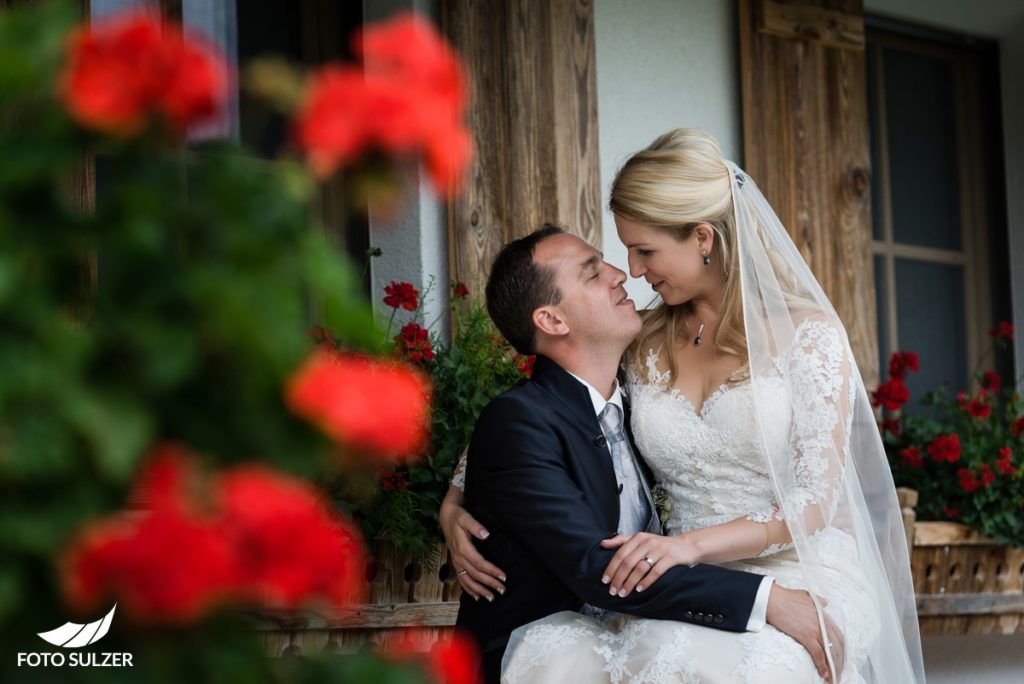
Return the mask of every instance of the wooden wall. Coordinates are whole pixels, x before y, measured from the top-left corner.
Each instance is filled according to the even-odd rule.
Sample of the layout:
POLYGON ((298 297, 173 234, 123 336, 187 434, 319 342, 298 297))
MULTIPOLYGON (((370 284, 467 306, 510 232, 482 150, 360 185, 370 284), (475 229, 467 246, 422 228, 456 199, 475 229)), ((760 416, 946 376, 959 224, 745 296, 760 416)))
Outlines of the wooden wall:
POLYGON ((481 291, 492 261, 501 244, 530 233, 545 222, 557 223, 600 248, 601 237, 600 176, 598 150, 593 0, 444 0, 442 13, 445 32, 462 54, 473 78, 475 91, 469 118, 477 153, 465 187, 450 207, 449 224, 451 276, 468 283, 475 292, 481 291))
POLYGON ((876 386, 879 375, 875 292, 871 249, 870 161, 863 9, 863 0, 739 0, 743 129, 745 165, 779 215, 842 318, 866 386, 876 386))

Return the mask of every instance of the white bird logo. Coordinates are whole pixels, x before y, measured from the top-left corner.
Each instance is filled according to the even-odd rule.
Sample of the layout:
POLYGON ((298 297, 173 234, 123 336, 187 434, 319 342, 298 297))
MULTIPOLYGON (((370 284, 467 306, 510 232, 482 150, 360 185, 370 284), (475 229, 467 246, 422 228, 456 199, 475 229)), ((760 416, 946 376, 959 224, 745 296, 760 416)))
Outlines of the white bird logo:
POLYGON ((106 635, 109 629, 117 605, 116 602, 109 612, 100 620, 86 624, 67 622, 63 626, 37 635, 52 645, 68 648, 78 648, 92 644, 96 642, 106 635))

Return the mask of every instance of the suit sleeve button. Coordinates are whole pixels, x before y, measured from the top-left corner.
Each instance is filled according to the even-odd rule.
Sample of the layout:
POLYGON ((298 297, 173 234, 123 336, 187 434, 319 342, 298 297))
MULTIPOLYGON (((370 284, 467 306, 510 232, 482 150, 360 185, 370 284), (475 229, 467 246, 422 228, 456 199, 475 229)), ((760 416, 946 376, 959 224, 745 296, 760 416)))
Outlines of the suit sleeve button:
POLYGON ((692 611, 688 610, 684 612, 684 619, 691 620, 695 617, 692 611))
POLYGON ((714 617, 714 623, 717 624, 722 624, 724 621, 724 616, 720 614, 714 617))
POLYGON ((701 612, 697 612, 694 616, 695 620, 699 621, 703 620, 704 616, 705 615, 701 612))
POLYGON ((704 622, 709 624, 712 623, 713 619, 714 619, 712 615, 707 613, 704 617, 704 622))

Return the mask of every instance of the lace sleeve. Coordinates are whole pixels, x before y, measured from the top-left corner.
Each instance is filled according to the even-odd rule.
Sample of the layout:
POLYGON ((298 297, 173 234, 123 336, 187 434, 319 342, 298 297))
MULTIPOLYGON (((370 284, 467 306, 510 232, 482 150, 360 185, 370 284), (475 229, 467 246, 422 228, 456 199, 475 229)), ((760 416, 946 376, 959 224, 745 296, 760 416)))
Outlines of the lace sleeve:
POLYGON ((468 453, 468 445, 462 452, 453 474, 450 484, 461 491, 465 492, 465 477, 468 453))
POLYGON ((793 452, 792 481, 796 485, 784 493, 784 509, 791 515, 801 515, 804 520, 805 532, 810 533, 831 525, 840 493, 846 464, 849 459, 850 437, 856 386, 851 377, 854 367, 839 329, 821 319, 813 318, 803 322, 796 333, 796 338, 786 359, 786 370, 792 390, 792 421, 790 431, 790 444, 793 452))

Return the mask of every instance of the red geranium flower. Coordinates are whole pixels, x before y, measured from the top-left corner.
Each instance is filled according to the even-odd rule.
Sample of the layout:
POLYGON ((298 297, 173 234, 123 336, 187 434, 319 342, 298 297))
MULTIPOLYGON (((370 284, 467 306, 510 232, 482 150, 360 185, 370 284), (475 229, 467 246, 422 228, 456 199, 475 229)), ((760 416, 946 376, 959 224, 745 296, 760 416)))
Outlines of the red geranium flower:
POLYGON ((457 300, 469 296, 469 289, 464 283, 460 282, 456 282, 453 287, 452 298, 457 300))
POLYGON ((1024 432, 1024 416, 1018 418, 1011 422, 1010 429, 1011 433, 1015 438, 1019 438, 1024 432))
POLYGON ((429 331, 413 321, 401 328, 400 334, 395 337, 400 353, 413 362, 428 361, 432 360, 435 355, 429 337, 429 331))
POLYGON ((359 534, 352 526, 331 512, 328 504, 317 490, 305 482, 286 477, 262 465, 242 465, 225 472, 215 483, 215 500, 219 505, 225 531, 238 551, 242 571, 241 592, 276 605, 294 608, 316 596, 327 597, 338 607, 361 600, 366 560, 359 534))
POLYGON ((972 398, 966 406, 967 413, 973 418, 982 419, 989 417, 992 411, 992 408, 988 401, 988 395, 983 389, 978 396, 972 398))
POLYGON ((1001 387, 1001 379, 999 375, 990 369, 982 375, 981 382, 982 388, 993 394, 998 394, 1001 387))
POLYGON ((876 407, 880 405, 889 410, 894 411, 899 409, 906 403, 909 398, 909 392, 903 382, 900 378, 893 378, 878 387, 872 395, 872 405, 876 407))
POLYGON ((417 309, 419 292, 409 282, 399 282, 392 281, 389 285, 385 287, 385 292, 387 296, 383 300, 386 305, 393 308, 402 308, 408 311, 413 311, 417 309))
POLYGON ((960 514, 958 509, 949 507, 943 507, 942 510, 943 514, 950 518, 958 518, 960 514))
POLYGON ((59 94, 71 114, 81 125, 117 135, 130 136, 141 129, 150 113, 159 112, 178 132, 222 109, 226 94, 227 70, 222 58, 195 36, 184 34, 176 24, 160 21, 155 15, 131 10, 93 21, 86 27, 76 30, 69 39, 66 62, 59 86, 59 94))
POLYGON ((912 468, 919 468, 923 467, 924 461, 919 448, 915 446, 901 449, 899 453, 902 462, 905 465, 912 468))
POLYGON ((919 369, 919 357, 917 353, 913 352, 894 352, 891 357, 890 361, 889 370, 890 377, 896 379, 904 379, 907 370, 917 372, 919 369))
POLYGON ((480 674, 478 653, 474 642, 466 635, 456 632, 448 639, 435 643, 429 655, 429 668, 434 676, 436 682, 448 684, 477 684, 481 681, 480 674))
POLYGON ((184 450, 168 445, 158 450, 138 478, 134 497, 139 508, 91 523, 70 543, 62 562, 62 583, 70 601, 82 610, 90 610, 107 597, 113 596, 127 613, 139 622, 181 624, 197 620, 210 609, 228 599, 238 582, 242 568, 237 552, 211 514, 200 510, 188 497, 188 489, 195 484, 184 450))
POLYGON ((1013 455, 1012 450, 1008 447, 1001 447, 998 452, 998 456, 996 464, 997 469, 1004 475, 1012 475, 1016 473, 1016 469, 1013 465, 1013 455))
POLYGON ((460 179, 472 153, 471 137, 462 122, 468 95, 467 80, 458 57, 431 24, 408 12, 364 31, 356 40, 355 51, 363 57, 364 67, 328 66, 314 76, 296 120, 296 139, 305 152, 315 172, 323 177, 372 149, 402 154, 423 153, 434 182, 442 191, 451 191, 460 179))
POLYGON ((958 469, 957 474, 961 488, 967 493, 972 493, 982 487, 982 482, 977 478, 973 472, 966 468, 958 469))
POLYGON ((396 362, 379 360, 352 354, 331 354, 319 351, 314 353, 289 381, 286 393, 288 405, 294 411, 315 423, 336 440, 384 457, 405 457, 419 454, 426 444, 430 394, 430 385, 425 376, 413 367, 396 362))
POLYGON ((901 434, 902 426, 899 418, 890 419, 883 419, 881 427, 883 434, 887 432, 897 437, 901 434))
POLYGON ((946 461, 952 463, 959 460, 961 453, 961 447, 958 435, 954 433, 949 435, 940 435, 934 438, 931 444, 927 447, 927 451, 934 461, 939 462, 946 461))
POLYGON ((531 378, 536 357, 535 355, 525 356, 517 353, 515 361, 516 365, 519 370, 526 378, 531 378))
POLYGON ((989 330, 989 336, 998 339, 1012 340, 1014 335, 1013 325, 1006 321, 1001 321, 997 326, 993 327, 989 330))

